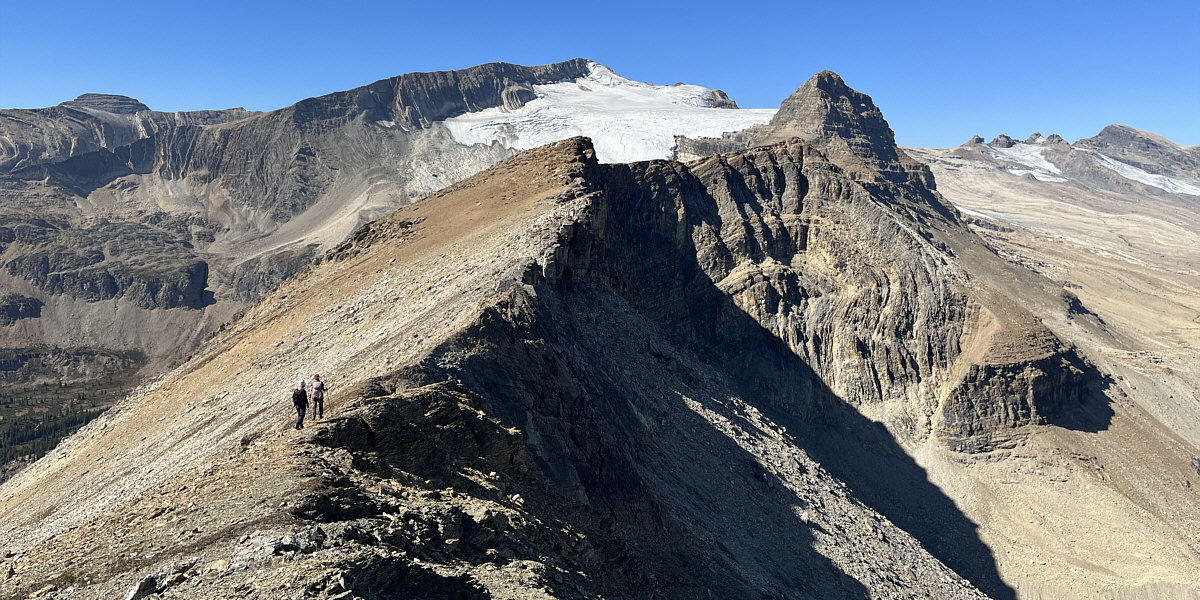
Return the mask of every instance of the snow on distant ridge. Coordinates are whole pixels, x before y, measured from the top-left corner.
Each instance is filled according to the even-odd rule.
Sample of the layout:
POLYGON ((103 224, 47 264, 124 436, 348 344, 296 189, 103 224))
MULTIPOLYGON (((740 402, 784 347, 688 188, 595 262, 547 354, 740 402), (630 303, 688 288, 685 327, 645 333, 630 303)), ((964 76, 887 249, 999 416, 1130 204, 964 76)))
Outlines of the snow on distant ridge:
POLYGON ((1044 158, 1043 153, 1044 148, 1037 145, 1019 142, 1008 148, 987 147, 990 151, 994 158, 1031 167, 1032 169, 1057 175, 1061 175, 1061 170, 1056 166, 1044 158))
POLYGON ((535 98, 516 110, 492 108, 447 119, 445 123, 455 140, 466 145, 499 143, 509 149, 526 150, 577 135, 591 137, 600 162, 630 162, 671 157, 675 147, 675 136, 700 137, 717 137, 726 132, 742 130, 752 125, 769 122, 776 109, 734 109, 712 108, 709 98, 712 90, 694 85, 661 86, 629 80, 618 75, 605 66, 590 62, 588 75, 573 81, 534 86, 535 98))
POLYGON ((1008 172, 1017 176, 1032 175, 1036 180, 1047 182, 1056 182, 1060 183, 1068 181, 1066 178, 1048 174, 1042 171, 1027 169, 1008 169, 1008 172))
POLYGON ((1195 183, 1163 175, 1153 174, 1123 162, 1112 159, 1098 152, 1093 152, 1093 154, 1103 166, 1128 179, 1161 189, 1170 193, 1200 196, 1200 186, 1195 183))
POLYGON ((1051 182, 1067 182, 1066 178, 1061 177, 1062 172, 1058 167, 1044 158, 1043 153, 1044 147, 1034 144, 1039 144, 1045 139, 1039 136, 1030 136, 1034 143, 1017 143, 1009 148, 985 146, 993 158, 1006 162, 1019 164, 1031 168, 1027 169, 1010 168, 1007 172, 1018 176, 1031 175, 1040 181, 1051 182))

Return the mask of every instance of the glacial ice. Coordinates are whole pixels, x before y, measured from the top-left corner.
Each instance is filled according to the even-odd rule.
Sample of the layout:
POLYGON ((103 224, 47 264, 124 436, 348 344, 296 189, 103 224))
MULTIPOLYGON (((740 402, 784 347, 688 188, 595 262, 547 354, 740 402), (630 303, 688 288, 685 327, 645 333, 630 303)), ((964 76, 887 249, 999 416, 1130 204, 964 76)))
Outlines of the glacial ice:
POLYGON ((625 79, 604 66, 592 62, 589 75, 574 81, 534 86, 535 98, 516 111, 498 107, 465 114, 446 120, 445 124, 456 141, 466 145, 499 143, 508 149, 525 150, 577 135, 591 137, 600 162, 614 163, 669 158, 675 149, 675 136, 713 137, 770 121, 776 109, 734 109, 712 108, 709 99, 710 89, 694 85, 661 86, 625 79))

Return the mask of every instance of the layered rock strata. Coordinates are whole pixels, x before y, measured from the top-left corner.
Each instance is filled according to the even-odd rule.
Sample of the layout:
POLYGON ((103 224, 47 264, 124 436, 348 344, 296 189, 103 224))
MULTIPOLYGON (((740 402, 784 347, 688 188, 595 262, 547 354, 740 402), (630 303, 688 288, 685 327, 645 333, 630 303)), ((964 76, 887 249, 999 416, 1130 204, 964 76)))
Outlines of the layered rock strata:
MULTIPOLYGON (((749 294, 723 283, 735 264, 752 265, 803 245, 808 253, 827 246, 823 232, 787 242, 777 223, 755 232, 761 213, 856 202, 835 168, 803 142, 787 142, 695 168, 672 162, 601 166, 587 141, 576 139, 525 154, 363 229, 303 278, 287 283, 180 369, 1 488, 0 511, 18 557, 4 593, 22 593, 51 582, 70 597, 100 597, 144 585, 168 597, 204 598, 277 589, 384 599, 380 584, 425 581, 431 590, 460 597, 694 597, 707 591, 725 597, 935 596, 982 597, 975 587, 1004 589, 970 538, 940 540, 903 530, 812 457, 821 447, 806 431, 836 428, 852 439, 896 447, 844 402, 781 336, 743 308, 749 294), (301 433, 282 428, 286 410, 278 384, 304 369, 338 374, 331 419, 301 433), (731 179, 765 167, 769 158, 780 169, 778 183, 735 198, 722 194, 731 179), (120 530, 126 537, 84 558, 81 539, 108 539, 120 530), (116 444, 140 457, 131 462, 100 450, 116 444), (161 418, 172 425, 155 433, 140 425, 161 418), (163 543, 178 530, 189 542, 185 548, 163 543), (84 487, 92 491, 87 501, 64 501, 84 487), (72 579, 54 578, 70 564, 72 579)), ((792 284, 806 287, 839 305, 830 283, 795 275, 792 284)), ((809 305, 791 307, 779 302, 785 314, 822 311, 809 305)), ((937 490, 912 483, 932 503, 937 490)))

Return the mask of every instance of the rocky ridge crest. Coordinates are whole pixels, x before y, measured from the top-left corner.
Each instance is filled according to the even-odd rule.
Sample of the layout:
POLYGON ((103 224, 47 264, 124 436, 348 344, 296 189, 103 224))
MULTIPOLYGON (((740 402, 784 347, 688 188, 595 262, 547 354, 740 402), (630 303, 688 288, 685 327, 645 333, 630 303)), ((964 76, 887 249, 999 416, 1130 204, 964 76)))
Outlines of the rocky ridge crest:
MULTIPOLYGON (((445 593, 477 597, 693 596, 705 589, 730 597, 770 593, 810 596, 912 593, 980 597, 960 572, 989 587, 986 565, 953 558, 954 537, 905 532, 818 463, 802 432, 835 424, 883 442, 768 330, 744 313, 700 265, 728 251, 719 232, 703 224, 752 200, 713 195, 735 171, 719 169, 700 176, 678 162, 600 166, 586 140, 572 140, 519 156, 375 224, 301 279, 286 284, 179 370, 6 485, 0 503, 10 540, 26 540, 5 591, 32 590, 69 562, 74 567, 70 596, 97 597, 146 584, 166 596, 202 598, 270 589, 278 583, 329 598, 343 592, 370 599, 387 573, 406 573, 445 593), (305 368, 340 374, 333 418, 301 434, 282 429, 275 382, 305 368), (128 438, 139 461, 106 460, 105 469, 81 474, 76 459, 128 438), (118 530, 133 536, 84 561, 76 537, 109 537, 118 530), (165 520, 194 542, 185 556, 144 525, 165 520), (140 423, 161 416, 173 426, 137 440, 140 423), (82 486, 95 490, 89 503, 60 503, 82 486), (35 505, 51 511, 41 520, 20 517, 35 505), (957 575, 928 553, 930 549, 959 568, 957 575), (128 564, 133 543, 150 550, 128 564), (234 482, 258 472, 248 491, 234 482), (195 401, 171 402, 184 388, 195 401), (772 525, 754 527, 755 514, 772 525), (330 570, 343 578, 320 580, 330 570)), ((835 188, 813 186, 801 197, 802 181, 831 167, 804 144, 782 144, 757 154, 777 162, 793 183, 764 204, 823 197, 835 188)))
MULTIPOLYGON (((0 489, 0 513, 17 553, 5 594, 56 587, 64 597, 107 597, 127 591, 196 598, 292 591, 317 597, 387 597, 380 589, 469 597, 694 597, 710 589, 723 596, 1013 597, 1013 574, 984 540, 1002 534, 944 477, 947 470, 985 488, 984 468, 1026 468, 1016 457, 1044 441, 1085 437, 1109 427, 1104 377, 1028 309, 1067 310, 1054 285, 997 257, 895 149, 852 155, 867 134, 833 129, 827 138, 796 138, 695 160, 600 165, 586 139, 533 150, 360 229, 303 277, 286 282, 182 366, 0 489), (339 378, 332 418, 299 435, 286 429, 285 383, 314 370, 339 378), (86 557, 80 552, 93 539, 119 540, 86 557)), ((1066 468, 1072 489, 1117 488, 1104 479, 1146 477, 1134 460, 1096 475, 1066 468)), ((1179 450, 1164 437, 1145 435, 1144 445, 1179 450)), ((1171 508, 1149 505, 1160 529, 1171 508)), ((831 115, 843 100, 810 104, 831 115)), ((999 522, 1024 514, 1001 505, 999 522)))
MULTIPOLYGON (((584 575, 575 585, 634 590, 657 573, 723 572, 735 576, 695 584, 741 596, 753 589, 896 590, 888 577, 935 596, 963 583, 922 573, 943 563, 992 593, 1005 589, 991 565, 979 560, 972 525, 949 519, 949 502, 900 459, 892 484, 876 482, 853 466, 904 454, 894 444, 932 440, 969 453, 1008 447, 1026 431, 1082 404, 1089 368, 1046 329, 951 259, 975 241, 931 189, 848 173, 808 142, 792 140, 699 161, 600 165, 586 140, 572 140, 523 155, 361 230, 300 281, 287 284, 183 369, 114 418, 138 420, 182 386, 197 385, 211 408, 171 408, 171 420, 196 421, 204 432, 126 473, 92 510, 115 508, 183 474, 175 467, 152 477, 156 463, 178 459, 203 439, 216 445, 268 435, 270 452, 286 447, 267 416, 271 383, 306 367, 345 374, 350 418, 319 427, 311 442, 349 453, 343 464, 291 517, 373 529, 377 512, 440 481, 461 492, 486 480, 445 480, 450 464, 427 463, 436 452, 410 447, 425 435, 411 399, 453 397, 522 436, 520 444, 470 470, 510 474, 522 497, 571 498, 570 515, 526 514, 525 521, 571 523, 606 542, 630 548, 632 562, 646 565, 623 579, 606 579, 616 556, 593 546, 581 555, 562 554, 553 567, 584 575), (760 538, 730 513, 697 517, 733 505, 746 477, 757 479, 754 503, 789 534, 760 538), (588 515, 604 514, 697 550, 671 559, 646 538, 616 540, 588 515), (748 474, 694 443, 734 442, 755 466, 748 474), (908 555, 894 564, 922 564, 918 571, 876 579, 868 555, 908 555), (845 515, 865 511, 871 523, 895 522, 886 542, 865 530, 845 535, 845 515), (814 512, 802 519, 769 498, 775 488, 797 494, 814 512), (911 502, 890 503, 891 485, 917 487, 911 502), (212 420, 211 412, 235 406, 248 418, 212 420), (880 415, 891 432, 871 427, 861 414, 880 415), (375 485, 406 491, 371 501, 375 485), (730 488, 704 474, 730 469, 730 488), (788 575, 786 564, 829 565, 788 575), (237 373, 219 384, 216 389, 210 369, 237 373), (849 483, 854 495, 840 493, 827 477, 849 483), (718 542, 731 550, 732 558, 705 550, 718 542), (808 534, 812 520, 840 524, 808 534), (820 433, 834 430, 855 432, 841 441, 820 433), (383 433, 403 422, 419 431, 383 433), (809 546, 818 553, 805 559, 793 553, 809 546), (763 543, 784 544, 762 553, 763 543)), ((462 563, 448 533, 435 538, 443 571, 488 586, 480 570, 508 563, 500 547, 462 563)), ((72 461, 42 462, 7 488, 14 491, 51 480, 45 502, 87 481, 57 474, 72 461)), ((429 553, 431 540, 417 528, 383 544, 357 548, 403 561, 395 551, 429 553)), ((76 507, 22 531, 29 533, 89 523, 93 514, 76 507)), ((84 436, 59 459, 132 429, 132 422, 84 436)), ((330 470, 327 450, 302 450, 317 471, 330 470)), ((313 554, 360 538, 341 535, 312 544, 313 554)), ((519 547, 536 547, 541 534, 523 532, 519 547)), ((204 453, 186 462, 197 466, 218 457, 204 453)), ((692 594, 679 580, 665 594, 692 594)))

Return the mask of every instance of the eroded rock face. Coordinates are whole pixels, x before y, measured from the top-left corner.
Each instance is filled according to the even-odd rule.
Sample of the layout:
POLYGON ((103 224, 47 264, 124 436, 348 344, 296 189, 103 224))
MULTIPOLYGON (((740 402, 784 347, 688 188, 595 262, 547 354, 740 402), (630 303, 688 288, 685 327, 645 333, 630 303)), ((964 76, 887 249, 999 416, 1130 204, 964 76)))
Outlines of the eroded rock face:
POLYGON ((1069 414, 1083 405, 1092 386, 1083 375, 1090 369, 1077 354, 1070 352, 1058 352, 1041 359, 1011 364, 972 365, 964 379, 947 395, 941 410, 941 418, 933 433, 938 440, 959 451, 970 452, 988 451, 1000 446, 1010 446, 1021 425, 1046 423, 1048 416, 1069 414))
POLYGON ((1056 410, 1080 400, 1087 390, 1079 358, 1022 308, 997 304, 991 293, 971 293, 976 284, 957 262, 952 248, 978 243, 924 180, 927 171, 911 170, 895 150, 872 152, 868 161, 851 161, 853 170, 845 172, 813 147, 794 141, 696 161, 688 169, 704 181, 717 218, 696 228, 695 244, 708 276, 734 297, 740 307, 782 339, 844 399, 882 417, 892 430, 919 440, 929 436, 958 450, 979 451, 1010 444, 1017 427, 1044 422, 1056 410), (909 177, 873 176, 860 170, 882 160, 882 172, 909 177))
POLYGON ((0 240, 5 240, 6 269, 13 276, 26 281, 49 295, 60 295, 91 302, 123 297, 143 309, 204 308, 208 279, 208 265, 197 257, 189 244, 161 230, 138 224, 106 224, 86 229, 57 226, 45 221, 10 221, 0 228, 0 240))
POLYGON ((7 294, 0 298, 0 325, 8 325, 22 319, 39 317, 44 304, 39 300, 18 294, 7 294))
POLYGON ((51 164, 104 149, 114 149, 148 137, 159 131, 187 125, 210 125, 242 119, 254 114, 239 108, 234 109, 168 113, 153 111, 135 99, 117 95, 84 94, 74 100, 52 107, 40 109, 0 109, 0 174, 42 164, 51 164))

